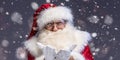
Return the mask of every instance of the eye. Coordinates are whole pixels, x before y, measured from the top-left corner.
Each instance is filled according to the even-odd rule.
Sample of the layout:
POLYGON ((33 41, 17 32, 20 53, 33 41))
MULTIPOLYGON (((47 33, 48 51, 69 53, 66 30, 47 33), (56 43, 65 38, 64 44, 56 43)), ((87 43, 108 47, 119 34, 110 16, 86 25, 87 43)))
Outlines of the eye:
POLYGON ((53 23, 48 23, 47 26, 51 26, 52 24, 53 23))
POLYGON ((45 27, 47 28, 52 27, 53 24, 52 23, 48 23, 48 25, 47 23, 45 27))
POLYGON ((60 25, 64 24, 64 22, 58 22, 55 24, 60 25))

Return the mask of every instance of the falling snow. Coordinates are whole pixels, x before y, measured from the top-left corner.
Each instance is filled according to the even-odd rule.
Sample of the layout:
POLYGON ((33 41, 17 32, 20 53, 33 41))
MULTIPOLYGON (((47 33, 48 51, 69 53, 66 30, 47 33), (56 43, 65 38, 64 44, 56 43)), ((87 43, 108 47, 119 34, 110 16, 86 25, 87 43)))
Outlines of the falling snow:
POLYGON ((92 37, 96 37, 97 35, 97 33, 92 33, 92 37))
POLYGON ((0 28, 0 30, 3 30, 3 28, 0 28))
POLYGON ((118 28, 113 28, 116 30, 118 30, 118 28))
POLYGON ((47 3, 50 3, 50 0, 46 0, 47 3))
POLYGON ((113 60, 113 56, 110 56, 109 60, 113 60))
POLYGON ((23 19, 21 14, 17 12, 14 12, 11 16, 11 20, 16 23, 21 24, 24 22, 22 21, 23 19))
POLYGON ((9 41, 7 40, 2 40, 1 45, 4 47, 8 47, 9 43, 9 41))
POLYGON ((5 0, 4 2, 3 0, 2 4, 6 4, 5 0))
POLYGON ((119 54, 120 48, 119 50, 120 43, 119 38, 120 40, 120 35, 119 37, 120 31, 120 13, 119 7, 120 5, 120 1, 118 0, 109 0, 111 1, 105 0, 84 0, 63 0, 65 1, 59 0, 38 0, 35 1, 31 0, 27 1, 19 0, 12 0, 14 1, 8 0, 0 0, 0 40, 0 60, 16 60, 20 59, 21 60, 25 58, 24 51, 22 51, 22 47, 19 46, 23 46, 22 44, 24 40, 26 40, 30 31, 31 22, 27 22, 33 20, 32 17, 34 12, 39 6, 40 5, 44 3, 54 3, 58 5, 61 5, 66 6, 71 8, 75 19, 74 20, 78 23, 75 23, 75 27, 76 25, 78 29, 86 28, 83 30, 86 30, 91 33, 92 38, 93 38, 91 43, 90 41, 91 50, 95 60, 119 60, 120 58, 120 52, 119 54), (85 26, 81 27, 82 25, 82 23, 77 22, 80 20, 81 20, 85 22, 85 26), (16 53, 18 54, 14 54, 15 52, 15 50, 17 50, 16 53), (20 55, 19 53, 18 51, 20 51, 20 55), (78 20, 78 21, 75 20, 79 19, 78 20), (30 7, 32 8, 29 8, 30 7), (18 48, 19 47, 21 48, 18 48))
POLYGON ((19 38, 24 38, 21 36, 19 36, 19 38))
POLYGON ((62 6, 64 6, 64 3, 61 3, 62 6))
POLYGON ((69 2, 69 0, 64 0, 67 2, 69 2))
POLYGON ((95 16, 92 16, 88 17, 89 22, 94 23, 98 23, 99 19, 98 17, 94 15, 95 16))
POLYGON ((11 6, 12 5, 15 3, 11 2, 11 6))
POLYGON ((111 16, 107 15, 105 17, 105 21, 104 22, 105 24, 110 25, 113 23, 113 18, 111 16))
POLYGON ((38 9, 38 4, 36 2, 32 2, 31 5, 31 6, 34 10, 38 9))
POLYGON ((28 36, 29 35, 25 35, 26 39, 28 36))
POLYGON ((9 12, 7 12, 4 14, 9 15, 9 12))

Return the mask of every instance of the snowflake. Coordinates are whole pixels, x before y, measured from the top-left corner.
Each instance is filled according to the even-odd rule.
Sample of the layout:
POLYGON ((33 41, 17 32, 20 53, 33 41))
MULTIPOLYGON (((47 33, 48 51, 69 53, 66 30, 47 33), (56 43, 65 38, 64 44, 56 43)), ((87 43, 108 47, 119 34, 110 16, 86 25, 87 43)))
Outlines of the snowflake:
POLYGON ((4 14, 9 15, 9 12, 7 12, 4 14))
POLYGON ((23 38, 23 36, 19 36, 19 38, 23 38))
POLYGON ((109 60, 113 60, 113 56, 111 56, 110 55, 109 60))
POLYGON ((8 47, 9 43, 9 41, 7 40, 2 40, 1 45, 4 47, 8 47))
POLYGON ((13 41, 13 44, 17 43, 15 42, 17 41, 13 41))
POLYGON ((50 0, 46 0, 47 3, 50 3, 50 0))
POLYGON ((23 19, 21 14, 17 12, 14 12, 11 16, 11 20, 16 23, 21 24, 24 22, 22 21, 23 19))
POLYGON ((34 10, 38 9, 38 4, 36 2, 32 2, 31 5, 31 6, 34 10))
POLYGON ((71 0, 66 0, 64 1, 69 2, 71 0))
POLYGON ((5 30, 2 28, 0 28, 0 30, 5 30))
POLYGON ((97 35, 98 34, 94 32, 93 34, 92 32, 92 37, 96 37, 97 35))
POLYGON ((66 4, 62 3, 60 4, 63 6, 66 4))
POLYGON ((89 22, 94 23, 98 23, 99 19, 97 16, 93 15, 94 16, 91 16, 87 18, 89 21, 89 22))
POLYGON ((25 35, 25 37, 28 37, 28 35, 25 35))
POLYGON ((103 16, 99 17, 102 19, 105 17, 103 16))
POLYGON ((11 6, 12 5, 15 3, 11 2, 11 6))
POLYGON ((95 51, 95 52, 99 52, 100 50, 100 48, 96 48, 95 51))
POLYGON ((5 0, 4 2, 3 0, 2 4, 6 4, 5 0))
POLYGON ((118 28, 114 28, 114 30, 117 30, 115 31, 120 30, 118 28))
POLYGON ((113 18, 111 16, 107 15, 105 17, 104 23, 108 25, 111 25, 113 22, 113 18))

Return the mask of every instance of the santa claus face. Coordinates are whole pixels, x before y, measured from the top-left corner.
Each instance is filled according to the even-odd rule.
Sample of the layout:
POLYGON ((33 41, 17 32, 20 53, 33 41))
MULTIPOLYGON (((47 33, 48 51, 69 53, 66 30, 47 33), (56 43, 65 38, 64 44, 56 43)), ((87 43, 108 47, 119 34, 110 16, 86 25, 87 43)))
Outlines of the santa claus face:
POLYGON ((61 30, 65 28, 66 22, 65 20, 55 20, 55 21, 48 23, 45 25, 45 29, 50 31, 55 32, 59 30, 61 30))

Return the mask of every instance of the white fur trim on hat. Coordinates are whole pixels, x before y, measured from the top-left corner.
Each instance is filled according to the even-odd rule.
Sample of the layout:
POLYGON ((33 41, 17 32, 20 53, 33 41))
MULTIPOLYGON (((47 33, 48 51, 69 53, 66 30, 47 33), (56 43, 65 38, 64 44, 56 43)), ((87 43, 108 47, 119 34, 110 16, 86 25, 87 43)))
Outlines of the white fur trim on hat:
POLYGON ((32 37, 32 38, 24 42, 24 45, 29 52, 34 56, 37 57, 41 55, 42 55, 42 51, 38 48, 37 43, 37 38, 36 37, 32 37))
POLYGON ((51 7, 40 12, 40 15, 38 16, 37 23, 39 27, 39 29, 41 29, 45 26, 44 25, 52 21, 56 20, 60 20, 64 19, 68 21, 69 22, 73 22, 73 16, 70 9, 66 7, 60 6, 56 6, 58 7, 51 7))

